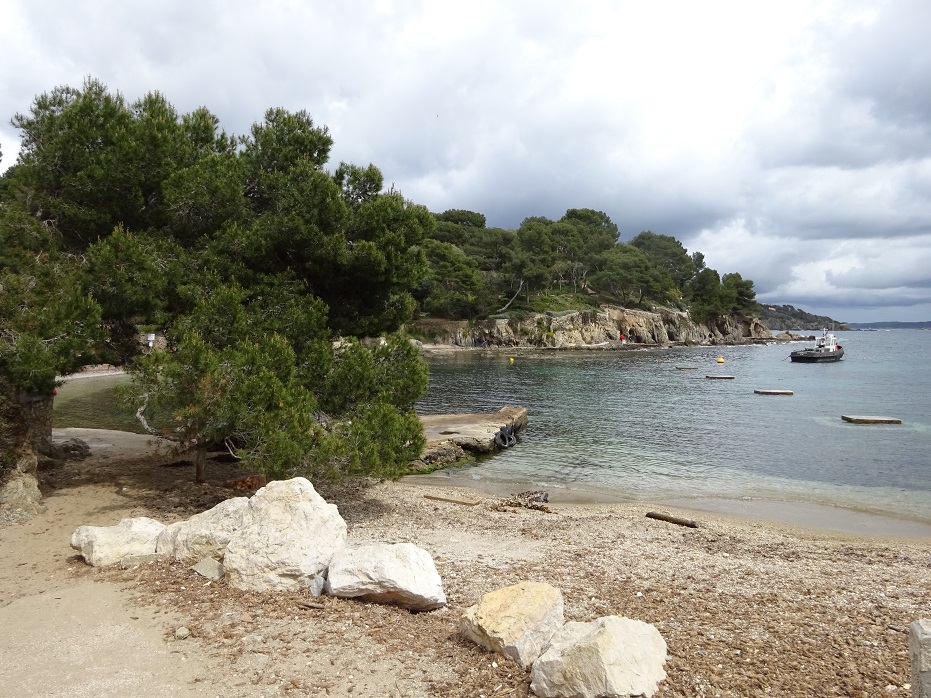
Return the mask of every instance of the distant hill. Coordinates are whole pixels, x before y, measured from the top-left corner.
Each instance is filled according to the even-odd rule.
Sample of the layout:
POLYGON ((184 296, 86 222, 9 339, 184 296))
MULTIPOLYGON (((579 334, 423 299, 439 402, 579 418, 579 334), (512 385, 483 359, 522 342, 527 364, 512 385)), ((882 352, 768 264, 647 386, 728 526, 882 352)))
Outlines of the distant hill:
POLYGON ((887 321, 868 323, 848 323, 850 329, 931 329, 931 320, 922 322, 909 322, 887 321))
POLYGON ((790 305, 776 305, 760 303, 760 319, 769 330, 816 330, 827 329, 844 330, 849 329, 848 323, 840 322, 826 316, 818 316, 796 308, 790 305))

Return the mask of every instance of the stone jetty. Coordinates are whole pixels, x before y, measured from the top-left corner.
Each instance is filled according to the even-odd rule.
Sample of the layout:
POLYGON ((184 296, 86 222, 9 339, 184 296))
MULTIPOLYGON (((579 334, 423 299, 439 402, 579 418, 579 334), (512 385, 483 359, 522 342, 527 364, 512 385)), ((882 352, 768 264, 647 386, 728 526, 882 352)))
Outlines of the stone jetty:
POLYGON ((506 406, 494 413, 464 413, 456 414, 424 415, 420 417, 427 443, 424 454, 421 459, 422 463, 415 463, 415 468, 430 469, 454 462, 468 453, 475 454, 491 453, 501 447, 496 442, 496 437, 504 428, 509 434, 517 435, 527 427, 528 411, 523 407, 506 406))

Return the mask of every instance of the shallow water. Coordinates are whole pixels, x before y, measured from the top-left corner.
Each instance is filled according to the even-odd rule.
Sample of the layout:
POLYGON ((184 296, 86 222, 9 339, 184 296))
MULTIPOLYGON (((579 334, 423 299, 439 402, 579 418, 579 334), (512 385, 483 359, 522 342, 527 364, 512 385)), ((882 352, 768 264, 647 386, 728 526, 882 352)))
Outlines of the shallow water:
POLYGON ((468 354, 430 359, 430 392, 417 406, 422 413, 494 411, 507 404, 528 407, 529 426, 520 444, 470 467, 439 472, 435 478, 453 479, 484 489, 531 487, 582 494, 587 492, 627 500, 767 499, 825 504, 931 522, 931 397, 931 332, 904 330, 884 332, 837 332, 847 356, 835 364, 794 364, 787 360, 790 351, 811 342, 762 346, 679 348, 643 351, 468 354), (844 414, 891 416, 904 420, 902 425, 853 425, 840 420, 844 414), (754 389, 792 389, 792 396, 754 395, 754 389), (734 380, 708 380, 706 375, 734 375, 734 380))

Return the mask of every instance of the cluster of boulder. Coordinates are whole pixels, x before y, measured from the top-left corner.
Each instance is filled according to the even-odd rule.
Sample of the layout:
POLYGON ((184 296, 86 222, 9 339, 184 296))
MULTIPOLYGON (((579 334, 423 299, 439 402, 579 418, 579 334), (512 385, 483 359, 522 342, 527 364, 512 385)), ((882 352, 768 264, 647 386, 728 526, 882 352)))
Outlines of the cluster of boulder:
POLYGON ((459 632, 485 649, 507 656, 524 668, 531 667, 531 691, 541 698, 592 698, 630 696, 653 696, 666 676, 663 668, 667 651, 665 642, 655 627, 638 620, 617 616, 602 617, 589 622, 565 622, 563 616, 564 601, 560 590, 548 584, 527 581, 485 594, 477 604, 467 609, 460 621, 459 632))
POLYGON ((182 521, 166 525, 146 517, 124 519, 111 527, 81 526, 72 533, 71 544, 91 566, 126 565, 160 556, 198 562, 198 572, 210 570, 209 577, 226 577, 235 588, 260 592, 310 590, 315 596, 324 593, 338 597, 395 604, 417 611, 433 610, 447 605, 441 580, 429 552, 410 544, 372 544, 354 547, 347 544, 347 527, 336 506, 325 502, 305 477, 271 482, 250 497, 235 497, 182 521))
MULTIPOLYGON (((187 520, 167 525, 146 517, 128 518, 111 527, 81 526, 74 531, 70 542, 92 566, 128 565, 165 556, 197 562, 193 569, 210 578, 226 577, 233 587, 254 591, 307 590, 312 593, 397 605, 417 612, 443 608, 447 602, 439 574, 429 553, 410 543, 350 545, 347 540, 347 528, 335 505, 327 503, 304 477, 270 483, 250 497, 232 498, 187 520)), ((640 621, 611 615, 587 623, 563 621, 563 594, 553 586, 537 582, 524 582, 485 594, 477 604, 467 609, 459 622, 459 632, 485 649, 502 655, 531 670, 531 690, 540 698, 575 697, 653 696, 665 675, 666 645, 656 628, 640 621)))

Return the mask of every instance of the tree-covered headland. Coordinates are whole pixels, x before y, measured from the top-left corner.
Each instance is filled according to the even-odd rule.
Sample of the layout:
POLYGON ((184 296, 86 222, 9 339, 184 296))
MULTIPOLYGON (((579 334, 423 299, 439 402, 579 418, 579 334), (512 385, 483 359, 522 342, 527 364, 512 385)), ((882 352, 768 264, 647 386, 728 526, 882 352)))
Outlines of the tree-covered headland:
POLYGON ((487 228, 483 214, 455 209, 436 215, 437 225, 424 244, 430 271, 415 294, 425 313, 456 319, 474 319, 505 311, 539 312, 612 303, 630 307, 647 307, 660 304, 689 310, 694 321, 713 324, 727 316, 753 314, 758 310, 752 281, 736 273, 722 275, 707 266, 700 251, 690 254, 675 237, 644 231, 626 243, 618 241, 618 228, 605 213, 588 209, 570 209, 558 222, 538 216, 525 219, 517 230, 487 228))
POLYGON ((645 231, 627 243, 618 242, 618 228, 603 212, 572 208, 558 221, 531 216, 516 231, 486 227, 483 214, 455 209, 436 216, 385 185, 378 167, 341 163, 327 170, 333 138, 306 113, 271 108, 245 135, 227 134, 206 107, 182 115, 157 91, 132 102, 91 78, 79 88, 60 87, 36 97, 28 110, 11 118, 22 137, 19 157, 0 178, 0 475, 34 474, 40 412, 50 410, 57 377, 102 361, 125 366, 133 379, 126 396, 143 424, 194 455, 200 478, 208 448, 227 448, 251 468, 279 477, 301 474, 314 478, 361 474, 395 475, 422 452, 423 434, 412 405, 426 390, 427 370, 402 328, 419 313, 458 319, 614 302, 623 305, 670 304, 689 310, 700 322, 755 310, 753 283, 733 273, 722 277, 672 237, 645 231), (166 345, 153 349, 139 340, 140 332, 157 332, 166 345))

